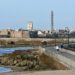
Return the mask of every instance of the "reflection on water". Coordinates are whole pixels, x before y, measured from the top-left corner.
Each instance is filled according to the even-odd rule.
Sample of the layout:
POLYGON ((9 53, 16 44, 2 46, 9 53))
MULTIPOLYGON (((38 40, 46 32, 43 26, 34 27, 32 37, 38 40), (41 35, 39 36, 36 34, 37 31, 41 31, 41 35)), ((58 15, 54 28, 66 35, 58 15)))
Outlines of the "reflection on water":
POLYGON ((11 68, 0 67, 0 73, 9 72, 13 71, 11 69, 11 68))
POLYGON ((13 48, 0 48, 0 55, 7 53, 11 53, 15 51, 16 50, 26 50, 33 49, 33 47, 17 47, 13 48))

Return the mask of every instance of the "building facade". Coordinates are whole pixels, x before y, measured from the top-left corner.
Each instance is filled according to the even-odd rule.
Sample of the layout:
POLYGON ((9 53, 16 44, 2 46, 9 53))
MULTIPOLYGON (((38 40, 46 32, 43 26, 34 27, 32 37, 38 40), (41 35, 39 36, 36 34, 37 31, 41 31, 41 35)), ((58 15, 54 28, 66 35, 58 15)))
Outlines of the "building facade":
POLYGON ((28 22, 27 26, 27 30, 33 30, 33 22, 31 21, 29 22, 28 22))

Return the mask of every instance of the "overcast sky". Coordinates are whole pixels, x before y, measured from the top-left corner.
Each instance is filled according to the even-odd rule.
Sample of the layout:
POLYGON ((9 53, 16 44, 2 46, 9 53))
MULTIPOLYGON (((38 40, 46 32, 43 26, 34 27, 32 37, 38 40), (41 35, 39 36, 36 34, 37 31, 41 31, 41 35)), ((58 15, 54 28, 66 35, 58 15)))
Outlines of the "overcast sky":
POLYGON ((75 0, 0 0, 0 29, 6 29, 4 28, 10 29, 8 28, 15 29, 22 28, 26 29, 27 27, 28 20, 29 21, 33 21, 34 29, 39 29, 50 30, 51 23, 50 19, 51 15, 51 10, 55 11, 54 12, 54 26, 56 29, 68 27, 72 29, 75 29, 75 0))

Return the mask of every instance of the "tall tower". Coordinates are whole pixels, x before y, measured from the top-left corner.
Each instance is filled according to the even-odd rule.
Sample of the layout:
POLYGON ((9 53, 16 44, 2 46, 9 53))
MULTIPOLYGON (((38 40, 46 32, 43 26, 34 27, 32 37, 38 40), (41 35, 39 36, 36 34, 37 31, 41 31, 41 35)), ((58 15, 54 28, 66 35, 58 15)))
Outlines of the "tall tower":
POLYGON ((29 21, 27 27, 28 30, 33 30, 33 22, 31 21, 29 21))
POLYGON ((54 32, 54 15, 52 10, 51 12, 51 31, 52 35, 54 32))

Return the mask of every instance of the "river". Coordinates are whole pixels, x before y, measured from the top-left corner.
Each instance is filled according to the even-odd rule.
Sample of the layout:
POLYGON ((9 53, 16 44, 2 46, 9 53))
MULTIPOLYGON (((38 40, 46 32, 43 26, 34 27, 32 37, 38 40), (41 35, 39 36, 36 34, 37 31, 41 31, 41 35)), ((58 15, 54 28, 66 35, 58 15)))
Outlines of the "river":
POLYGON ((0 55, 8 53, 11 53, 15 51, 16 50, 29 50, 34 48, 32 47, 16 47, 12 48, 0 48, 0 55))

